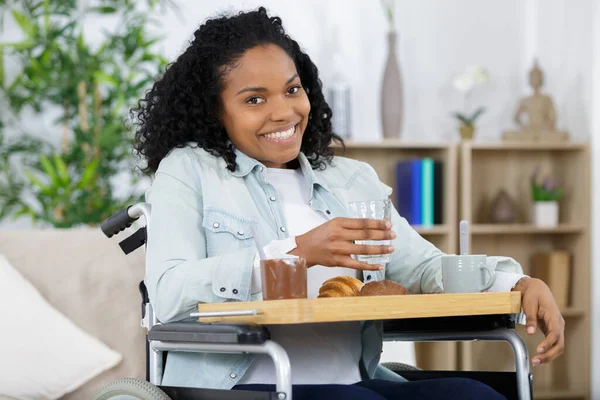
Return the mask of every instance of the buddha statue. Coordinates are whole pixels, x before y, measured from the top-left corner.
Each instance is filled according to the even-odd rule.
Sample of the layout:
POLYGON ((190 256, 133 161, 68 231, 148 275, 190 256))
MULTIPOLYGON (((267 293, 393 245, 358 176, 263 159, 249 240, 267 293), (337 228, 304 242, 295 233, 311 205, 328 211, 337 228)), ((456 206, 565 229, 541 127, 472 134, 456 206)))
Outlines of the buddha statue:
POLYGON ((536 61, 529 75, 529 82, 533 90, 533 94, 521 100, 514 117, 515 122, 521 128, 516 131, 505 131, 502 139, 509 140, 568 140, 568 132, 561 132, 556 130, 556 115, 553 103, 551 97, 541 92, 541 87, 543 86, 544 76, 536 61))

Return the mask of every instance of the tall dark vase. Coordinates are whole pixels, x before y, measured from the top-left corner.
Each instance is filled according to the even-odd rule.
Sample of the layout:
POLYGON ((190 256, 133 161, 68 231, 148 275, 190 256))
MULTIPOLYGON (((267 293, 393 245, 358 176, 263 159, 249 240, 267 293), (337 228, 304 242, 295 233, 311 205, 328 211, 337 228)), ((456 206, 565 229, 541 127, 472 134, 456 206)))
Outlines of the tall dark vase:
POLYGON ((400 137, 401 133, 403 118, 403 90, 399 66, 397 61, 396 52, 396 44, 397 36, 396 32, 388 32, 388 58, 385 67, 382 84, 381 95, 381 119, 384 139, 396 139, 400 137))

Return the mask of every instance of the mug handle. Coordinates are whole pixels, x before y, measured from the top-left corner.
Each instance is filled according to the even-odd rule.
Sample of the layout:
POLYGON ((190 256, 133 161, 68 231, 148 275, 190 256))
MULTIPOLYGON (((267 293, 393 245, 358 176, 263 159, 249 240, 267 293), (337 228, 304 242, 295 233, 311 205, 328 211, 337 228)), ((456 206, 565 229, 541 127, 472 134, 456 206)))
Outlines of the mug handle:
POLYGON ((480 291, 484 291, 490 289, 493 285, 495 282, 495 278, 496 280, 495 274, 488 269, 487 267, 483 266, 482 266, 479 268, 486 272, 486 274, 489 278, 489 280, 486 285, 482 288, 481 287, 480 291))

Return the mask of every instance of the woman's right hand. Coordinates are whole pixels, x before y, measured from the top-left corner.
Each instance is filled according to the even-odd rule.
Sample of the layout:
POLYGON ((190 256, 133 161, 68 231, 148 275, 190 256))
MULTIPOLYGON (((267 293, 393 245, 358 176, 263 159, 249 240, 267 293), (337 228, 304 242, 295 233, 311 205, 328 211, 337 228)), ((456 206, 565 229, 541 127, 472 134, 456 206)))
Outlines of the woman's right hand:
POLYGON ((382 220, 347 218, 338 217, 331 220, 302 235, 296 237, 297 248, 289 253, 305 258, 308 266, 321 265, 331 267, 344 267, 361 270, 376 270, 381 269, 381 265, 369 264, 352 259, 351 255, 369 255, 390 254, 395 250, 391 245, 377 245, 355 244, 354 241, 371 240, 393 240, 396 236, 395 232, 391 231, 391 225, 389 221, 382 220))

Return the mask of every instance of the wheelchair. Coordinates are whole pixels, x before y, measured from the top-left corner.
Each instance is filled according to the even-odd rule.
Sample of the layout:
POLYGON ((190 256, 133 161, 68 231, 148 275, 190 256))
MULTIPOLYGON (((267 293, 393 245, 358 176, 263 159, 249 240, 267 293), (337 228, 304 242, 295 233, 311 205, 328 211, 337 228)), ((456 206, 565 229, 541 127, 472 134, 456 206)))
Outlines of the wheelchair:
MULTIPOLYGON (((291 369, 289 359, 284 349, 270 339, 269 331, 262 326, 233 323, 201 323, 195 318, 188 322, 160 323, 153 312, 144 282, 140 281, 139 288, 141 296, 142 327, 146 329, 146 380, 124 378, 108 384, 95 395, 94 400, 292 400, 291 369), (274 361, 276 377, 275 392, 265 392, 162 386, 163 367, 168 353, 175 351, 226 353, 267 353, 274 361)), ((529 370, 528 354, 524 343, 515 331, 517 315, 484 315, 476 316, 405 319, 384 321, 384 340, 415 341, 470 341, 474 340, 505 341, 511 345, 515 356, 515 372, 465 371, 426 371, 398 363, 382 363, 386 368, 410 381, 454 377, 460 377, 478 380, 493 388, 510 400, 532 400, 532 376, 529 370)), ((109 238, 125 230, 143 216, 146 224, 118 244, 124 253, 128 254, 146 244, 147 232, 150 228, 151 214, 150 204, 136 203, 116 213, 101 224, 102 231, 109 238)))

